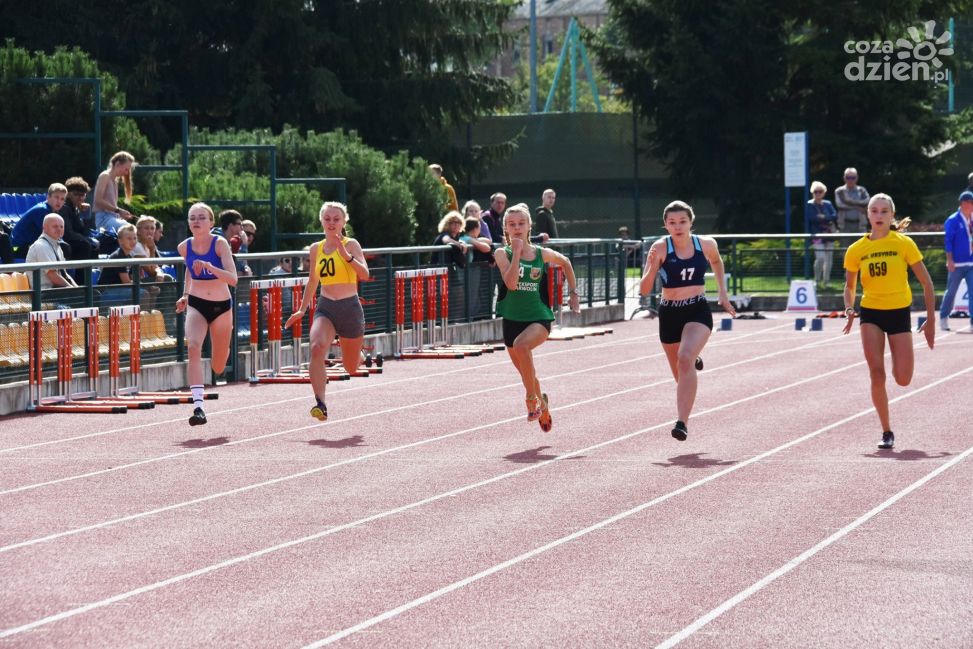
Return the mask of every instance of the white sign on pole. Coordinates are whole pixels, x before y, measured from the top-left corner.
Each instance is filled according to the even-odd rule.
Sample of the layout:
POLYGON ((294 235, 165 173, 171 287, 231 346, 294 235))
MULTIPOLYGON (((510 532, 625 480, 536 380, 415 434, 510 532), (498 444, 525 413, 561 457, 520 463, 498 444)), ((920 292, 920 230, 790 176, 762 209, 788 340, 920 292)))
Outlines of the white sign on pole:
POLYGON ((784 187, 798 187, 803 188, 807 186, 806 168, 807 136, 807 132, 792 132, 784 134, 784 187))
POLYGON ((786 311, 812 311, 816 312, 818 308, 814 281, 810 280, 793 280, 790 285, 790 289, 786 311))

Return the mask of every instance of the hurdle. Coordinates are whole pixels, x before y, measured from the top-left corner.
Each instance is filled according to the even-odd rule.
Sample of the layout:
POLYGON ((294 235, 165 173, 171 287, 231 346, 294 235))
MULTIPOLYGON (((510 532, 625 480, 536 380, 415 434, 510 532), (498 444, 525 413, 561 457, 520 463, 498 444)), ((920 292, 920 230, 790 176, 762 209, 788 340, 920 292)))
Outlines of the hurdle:
POLYGON ((427 308, 426 324, 430 339, 429 349, 437 351, 462 352, 466 355, 477 355, 505 349, 503 343, 495 344, 486 343, 454 344, 450 342, 449 327, 449 276, 447 268, 439 268, 426 276, 426 288, 425 292, 427 308), (438 281, 439 307, 439 329, 441 336, 438 340, 435 335, 436 327, 437 279, 438 281))
MULTIPOLYGON (((282 297, 284 288, 292 290, 292 306, 301 304, 304 289, 308 281, 308 277, 281 277, 272 279, 252 281, 250 287, 250 338, 249 383, 253 385, 263 383, 310 384, 310 375, 306 370, 307 364, 303 360, 303 324, 300 320, 292 327, 294 362, 290 365, 283 365, 282 356, 283 317, 282 297), (268 298, 267 338, 271 367, 261 369, 259 349, 260 324, 259 311, 262 305, 260 290, 266 290, 268 298)), ((353 377, 348 372, 326 360, 326 377, 328 381, 346 380, 353 377)), ((353 376, 364 377, 383 372, 381 367, 367 367, 358 370, 353 376)), ((313 307, 309 318, 313 321, 314 313, 313 307)))
MULTIPOLYGON (((403 270, 395 272, 395 309, 396 321, 395 344, 395 359, 461 359, 467 356, 478 356, 483 353, 483 349, 435 347, 436 301, 436 279, 441 277, 447 286, 444 300, 448 300, 448 269, 443 267, 425 269, 403 270), (410 346, 405 345, 405 288, 407 279, 410 280, 412 325, 410 346), (424 316, 429 330, 429 344, 424 343, 424 316)), ((448 302, 443 322, 444 330, 448 325, 448 302)))
POLYGON ((589 336, 599 336, 613 333, 613 329, 609 327, 563 327, 560 323, 563 315, 565 275, 562 268, 554 264, 547 264, 546 268, 548 295, 548 303, 555 315, 555 321, 548 339, 558 341, 569 341, 589 336))
POLYGON ((28 316, 28 360, 29 368, 28 383, 29 395, 28 412, 75 412, 107 414, 125 414, 129 408, 149 409, 156 405, 151 401, 128 400, 122 401, 110 398, 99 398, 97 387, 99 369, 98 310, 95 306, 84 308, 31 311, 28 316), (57 394, 49 397, 43 397, 43 368, 45 357, 43 346, 44 342, 56 342, 55 358, 57 367, 57 394), (73 370, 72 365, 75 353, 86 358, 88 381, 88 391, 72 393, 73 370), (76 318, 86 330, 84 347, 76 350, 73 339, 76 318), (49 340, 52 333, 55 341, 49 340))
MULTIPOLYGON (((141 309, 139 305, 109 306, 108 326, 109 336, 109 386, 112 399, 124 401, 150 401, 162 405, 169 405, 194 403, 192 392, 168 391, 154 392, 141 390, 141 309), (128 323, 129 374, 132 384, 123 387, 121 373, 121 357, 123 348, 126 343, 123 333, 123 322, 126 318, 128 323)), ((210 400, 219 398, 218 393, 205 393, 204 399, 210 400)))

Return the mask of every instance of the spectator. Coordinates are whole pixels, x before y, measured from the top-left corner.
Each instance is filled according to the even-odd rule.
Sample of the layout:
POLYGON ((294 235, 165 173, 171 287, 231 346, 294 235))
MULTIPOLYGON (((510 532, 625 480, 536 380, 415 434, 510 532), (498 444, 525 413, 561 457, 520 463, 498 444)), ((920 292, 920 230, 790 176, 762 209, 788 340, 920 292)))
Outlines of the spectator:
POLYGON ((454 189, 443 176, 443 170, 441 166, 437 164, 430 164, 428 168, 432 175, 443 184, 448 198, 445 206, 448 211, 458 211, 459 207, 456 193, 454 189))
POLYGON ((473 316, 478 315, 480 310, 480 299, 482 264, 474 264, 477 252, 485 258, 492 253, 492 241, 487 237, 481 236, 481 223, 479 218, 470 216, 464 220, 464 231, 459 240, 469 246, 466 259, 470 281, 470 296, 469 313, 473 316))
POLYGON ((628 226, 620 226, 618 229, 618 236, 623 242, 620 247, 625 250, 626 256, 626 264, 633 267, 638 261, 637 253, 641 248, 641 244, 637 242, 633 242, 628 226))
POLYGON ((967 188, 963 191, 966 191, 973 192, 973 173, 968 174, 968 184, 967 188))
POLYGON ((251 220, 242 220, 241 226, 242 230, 241 235, 241 252, 250 252, 248 248, 254 244, 257 229, 255 223, 251 220))
MULTIPOLYGON (((64 231, 64 222, 62 217, 55 213, 50 213, 44 217, 42 224, 42 232, 34 243, 30 247, 26 256, 26 263, 49 263, 66 261, 63 251, 59 243, 64 231)), ((61 287, 77 287, 77 283, 69 275, 58 269, 49 269, 41 272, 40 276, 41 288, 45 289, 61 287)), ((28 272, 28 278, 33 286, 33 272, 28 272)))
POLYGON ((451 211, 439 222, 439 232, 432 245, 449 245, 453 247, 448 257, 445 253, 442 254, 440 263, 444 265, 448 263, 455 267, 462 268, 466 265, 466 254, 472 247, 471 245, 460 241, 460 235, 464 228, 464 222, 458 211, 451 211))
MULTIPOLYGON (((73 177, 66 180, 67 197, 59 212, 65 222, 65 231, 63 240, 70 248, 70 259, 90 259, 97 258, 98 242, 88 235, 85 214, 90 212, 90 205, 84 201, 91 187, 80 177, 73 177)), ((77 274, 76 279, 82 279, 77 274)))
MULTIPOLYGON (((830 234, 836 232, 837 213, 832 203, 824 198, 827 191, 826 185, 818 181, 813 181, 810 188, 813 198, 807 202, 805 210, 805 217, 808 224, 809 233, 813 235, 830 234)), ((815 282, 819 288, 828 288, 833 260, 835 241, 818 236, 812 238, 811 243, 815 252, 814 271, 815 282)))
POLYGON ((948 273, 947 286, 940 309, 940 328, 945 331, 950 331, 948 319, 952 311, 956 295, 961 283, 965 280, 968 296, 973 289, 973 192, 965 191, 960 194, 958 210, 945 221, 944 243, 948 273))
POLYGON ((481 222, 485 224, 493 242, 500 244, 504 243, 503 230, 503 216, 506 208, 507 198, 505 194, 498 192, 491 195, 491 207, 481 213, 481 222))
POLYGON ((542 203, 539 207, 535 208, 534 225, 534 230, 535 234, 544 236, 540 241, 542 244, 551 238, 558 238, 557 225, 553 212, 553 208, 556 200, 556 192, 552 189, 546 189, 542 194, 542 203))
POLYGON ((0 263, 7 264, 11 264, 15 263, 10 237, 6 224, 0 222, 0 263))
POLYGON ((293 275, 293 263, 291 257, 284 257, 280 259, 279 264, 272 268, 268 273, 268 275, 293 275))
MULTIPOLYGON (((155 234, 157 219, 147 215, 141 215, 136 224, 137 243, 132 254, 135 257, 156 258, 160 257, 156 243, 155 234)), ((141 265, 140 270, 141 281, 148 282, 160 282, 171 281, 172 277, 165 273, 159 265, 141 265)))
MULTIPOLYGON (((463 208, 463 215, 464 219, 472 217, 476 218, 480 223, 480 237, 484 237, 492 242, 492 236, 488 224, 482 220, 481 216, 483 212, 480 205, 475 200, 471 200, 466 202, 463 208)), ((480 261, 476 256, 476 251, 474 251, 474 261, 480 261)), ((492 260, 492 253, 490 256, 492 260)))
POLYGON ((118 207, 118 179, 122 178, 126 200, 131 202, 132 190, 131 171, 135 163, 134 156, 127 152, 121 151, 116 153, 111 157, 109 165, 98 177, 94 192, 93 207, 96 229, 103 229, 107 231, 115 231, 133 218, 131 213, 124 209, 118 207))
POLYGON ((865 232, 868 223, 867 214, 867 207, 869 200, 869 192, 863 187, 858 185, 858 173, 856 169, 850 167, 845 170, 844 175, 845 184, 835 190, 835 201, 837 209, 837 227, 840 232, 865 232))
MULTIPOLYGON (((232 253, 232 240, 235 236, 242 246, 242 216, 238 211, 231 209, 221 211, 219 215, 220 226, 212 228, 211 233, 222 237, 230 243, 232 253)), ((244 260, 234 258, 235 267, 238 275, 252 275, 252 271, 244 260)))
MULTIPOLYGON (((135 265, 122 267, 118 266, 104 267, 98 281, 98 287, 106 287, 101 290, 101 306, 122 305, 132 303, 132 290, 118 285, 129 285, 133 283, 133 275, 136 270, 135 265)), ((136 226, 128 223, 118 228, 117 233, 119 247, 108 256, 108 260, 128 259, 135 258, 135 250, 138 243, 136 226)), ((154 307, 159 290, 157 285, 140 289, 140 303, 143 309, 150 310, 154 307)))
MULTIPOLYGON (((25 249, 32 246, 43 233, 43 224, 47 216, 52 213, 57 214, 64 204, 68 190, 62 183, 53 183, 48 187, 46 201, 35 205, 22 214, 11 232, 11 243, 14 248, 25 249)), ((63 218, 58 240, 60 239, 64 229, 63 218)))
POLYGON ((155 219, 155 227, 154 238, 157 248, 164 235, 164 226, 163 222, 158 219, 155 219))

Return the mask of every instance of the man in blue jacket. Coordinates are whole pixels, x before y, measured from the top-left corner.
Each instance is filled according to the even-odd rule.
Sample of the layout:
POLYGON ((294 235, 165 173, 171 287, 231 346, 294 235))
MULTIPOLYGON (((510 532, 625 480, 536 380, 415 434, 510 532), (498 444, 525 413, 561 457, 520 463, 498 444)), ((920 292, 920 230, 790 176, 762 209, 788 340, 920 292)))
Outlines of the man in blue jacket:
POLYGON ((959 207, 956 213, 949 217, 945 223, 945 247, 948 274, 947 287, 940 310, 940 328, 945 331, 950 331, 948 318, 953 308, 956 295, 961 283, 965 280, 968 296, 973 284, 973 191, 963 191, 959 198, 959 207))
POLYGON ((56 213, 63 207, 67 194, 66 186, 60 183, 54 183, 49 186, 46 201, 37 204, 22 214, 14 226, 10 236, 12 246, 21 249, 21 255, 25 254, 28 248, 36 241, 43 231, 43 220, 49 213, 56 213))

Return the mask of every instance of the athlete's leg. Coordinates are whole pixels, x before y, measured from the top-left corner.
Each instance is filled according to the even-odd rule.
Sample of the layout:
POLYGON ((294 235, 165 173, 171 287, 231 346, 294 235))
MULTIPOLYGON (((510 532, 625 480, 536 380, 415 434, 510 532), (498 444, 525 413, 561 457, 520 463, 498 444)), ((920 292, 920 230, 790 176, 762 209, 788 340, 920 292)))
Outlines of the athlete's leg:
POLYGON ((679 377, 677 384, 677 405, 678 419, 687 423, 694 403, 697 390, 697 371, 695 367, 695 361, 711 335, 711 331, 706 325, 696 322, 687 322, 683 329, 682 337, 678 350, 676 363, 679 377))
POLYGON ((233 332, 233 315, 232 310, 223 313, 214 320, 209 326, 209 331, 211 342, 211 361, 212 371, 217 374, 221 374, 225 368, 230 351, 230 343, 233 332))
POLYGON ((913 336, 911 331, 897 334, 889 335, 888 338, 891 355, 892 370, 893 378, 899 386, 906 386, 910 384, 913 376, 914 366, 913 336))
POLYGON ((364 335, 356 338, 343 338, 339 337, 339 341, 342 355, 342 362, 344 367, 349 374, 354 374, 358 369, 361 362, 361 355, 364 339, 364 335))
POLYGON ((885 333, 876 325, 869 323, 861 323, 860 329, 864 355, 869 369, 871 385, 871 396, 873 404, 876 409, 883 431, 890 430, 888 399, 886 388, 886 374, 884 361, 885 333))
POLYGON ((520 375, 528 397, 540 397, 540 386, 536 376, 532 355, 532 350, 547 340, 549 333, 543 325, 536 323, 532 323, 515 338, 513 346, 508 348, 508 353, 520 375))
POLYGON ((662 345, 673 376, 675 381, 678 383, 679 379, 678 360, 678 354, 681 343, 677 342, 678 343, 663 343, 662 345))
POLYGON ((327 380, 326 371, 326 360, 335 336, 335 327, 329 318, 316 313, 310 331, 310 353, 309 372, 312 388, 316 397, 323 403, 325 398, 327 380))
POLYGON ((193 386, 203 384, 202 347, 209 328, 206 318, 192 307, 187 307, 185 322, 185 338, 187 347, 188 359, 187 376, 189 384, 193 386))

